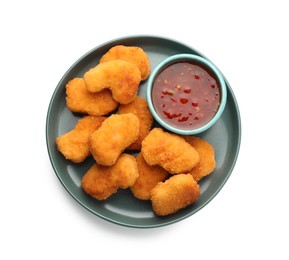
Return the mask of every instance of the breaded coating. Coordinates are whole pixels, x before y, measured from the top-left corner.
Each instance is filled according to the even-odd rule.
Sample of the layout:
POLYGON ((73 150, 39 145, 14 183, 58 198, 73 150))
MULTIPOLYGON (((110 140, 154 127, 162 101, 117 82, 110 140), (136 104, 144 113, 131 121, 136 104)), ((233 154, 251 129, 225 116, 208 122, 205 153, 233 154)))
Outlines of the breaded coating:
POLYGON ((131 187, 135 182, 138 177, 138 171, 136 161, 134 156, 127 154, 122 154, 113 166, 103 166, 96 164, 93 165, 83 177, 81 185, 85 192, 94 198, 98 200, 105 200, 114 193, 116 193, 119 188, 125 189, 131 187))
POLYGON ((139 47, 134 46, 130 46, 118 45, 113 47, 107 52, 107 53, 103 55, 100 61, 100 63, 109 61, 114 60, 124 60, 128 62, 130 62, 136 65, 139 69, 141 73, 141 79, 144 80, 149 76, 151 70, 149 58, 143 49, 139 47))
POLYGON ((73 112, 82 113, 90 115, 97 116, 105 115, 111 112, 117 108, 118 104, 113 98, 110 90, 106 89, 100 92, 96 93, 90 93, 87 89, 83 79, 81 78, 75 78, 70 80, 66 86, 66 103, 68 108, 73 112))
POLYGON ((90 148, 90 142, 89 144, 91 134, 100 127, 102 123, 105 119, 105 117, 85 116, 77 122, 74 128, 69 132, 57 137, 56 141, 57 149, 63 154, 65 158, 71 160, 72 162, 79 163, 85 160, 89 156, 91 155, 90 148))
POLYGON ((200 160, 198 164, 188 172, 194 177, 194 178, 197 182, 203 178, 204 177, 208 175, 215 169, 216 163, 214 153, 214 149, 212 145, 207 142, 207 141, 197 137, 191 136, 186 136, 185 138, 187 142, 193 146, 196 149, 200 156, 200 160))
POLYGON ((121 114, 132 113, 137 116, 140 122, 140 130, 138 139, 131 145, 127 149, 134 150, 140 150, 141 148, 141 143, 143 140, 147 135, 151 129, 153 122, 153 118, 151 113, 148 107, 147 101, 141 97, 137 96, 132 102, 126 105, 121 105, 120 104, 118 113, 121 114))
POLYGON ((139 153, 136 158, 138 169, 139 176, 136 181, 134 185, 130 188, 134 196, 139 199, 144 200, 149 200, 151 197, 151 190, 160 182, 164 181, 169 175, 169 173, 165 171, 162 167, 158 166, 149 166, 145 161, 141 153, 139 153))
POLYGON ((94 132, 91 136, 90 141, 90 146, 91 152, 94 158, 98 164, 106 166, 110 166, 114 164, 122 152, 130 145, 135 142, 139 135, 139 121, 137 117, 131 113, 120 115, 114 114, 107 118, 103 123, 99 129, 94 132))
POLYGON ((159 165, 167 171, 172 174, 176 174, 183 173, 190 171, 199 161, 199 155, 197 151, 188 143, 181 137, 175 134, 165 132, 160 128, 153 128, 143 141, 141 150, 144 158, 146 162, 150 165, 159 165))
POLYGON ((159 216, 164 216, 175 213, 180 210, 190 205, 197 200, 200 196, 200 189, 198 184, 190 174, 179 174, 171 177, 167 180, 158 184, 152 189, 151 193, 151 197, 152 207, 155 214, 159 216))
POLYGON ((114 60, 98 64, 97 66, 91 69, 84 74, 84 81, 88 91, 92 93, 99 92, 104 89, 109 88, 111 91, 114 99, 121 104, 127 104, 131 102, 136 96, 141 79, 141 75, 139 70, 137 66, 131 63, 121 60, 114 60))

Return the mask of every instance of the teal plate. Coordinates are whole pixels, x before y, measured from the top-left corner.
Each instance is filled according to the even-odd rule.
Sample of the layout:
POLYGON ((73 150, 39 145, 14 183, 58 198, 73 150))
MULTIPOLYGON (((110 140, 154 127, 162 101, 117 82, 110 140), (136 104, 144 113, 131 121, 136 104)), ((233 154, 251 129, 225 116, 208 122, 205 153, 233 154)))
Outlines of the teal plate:
MULTIPOLYGON (((241 121, 237 103, 232 90, 228 82, 226 81, 228 94, 226 107, 221 117, 215 125, 205 132, 199 135, 213 145, 215 149, 216 167, 214 172, 200 181, 201 195, 199 199, 193 204, 181 210, 174 214, 164 217, 158 217, 153 213, 150 201, 142 201, 134 198, 129 189, 120 190, 105 201, 98 201, 85 194, 81 187, 81 178, 94 162, 91 157, 79 164, 75 164, 67 160, 60 154, 56 148, 55 140, 59 136, 71 130, 82 115, 72 113, 67 109, 65 99, 66 95, 65 90, 65 86, 69 80, 75 77, 82 77, 87 70, 97 65, 102 55, 115 45, 130 45, 142 47, 150 58, 152 70, 163 60, 169 56, 182 53, 190 53, 204 57, 204 55, 189 46, 171 39, 152 36, 135 36, 121 38, 105 43, 91 50, 74 63, 61 79, 52 96, 48 110, 46 124, 46 135, 47 147, 51 163, 58 178, 70 195, 85 208, 99 217, 114 223, 125 226, 139 228, 150 228, 163 226, 177 222, 191 216, 210 202, 217 194, 229 178, 237 159, 241 140, 241 121)), ((139 88, 139 95, 145 98, 147 81, 144 81, 139 88)))

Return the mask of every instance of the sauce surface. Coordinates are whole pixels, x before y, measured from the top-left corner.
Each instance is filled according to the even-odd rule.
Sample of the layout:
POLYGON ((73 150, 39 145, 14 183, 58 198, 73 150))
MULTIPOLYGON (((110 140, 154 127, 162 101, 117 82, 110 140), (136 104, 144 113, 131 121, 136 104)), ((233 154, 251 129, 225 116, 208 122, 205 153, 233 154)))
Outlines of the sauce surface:
POLYGON ((152 90, 152 102, 157 113, 165 122, 174 127, 186 130, 191 130, 204 125, 215 115, 220 105, 220 89, 217 80, 206 70, 200 65, 188 62, 178 62, 172 64, 161 71, 156 78, 152 90))

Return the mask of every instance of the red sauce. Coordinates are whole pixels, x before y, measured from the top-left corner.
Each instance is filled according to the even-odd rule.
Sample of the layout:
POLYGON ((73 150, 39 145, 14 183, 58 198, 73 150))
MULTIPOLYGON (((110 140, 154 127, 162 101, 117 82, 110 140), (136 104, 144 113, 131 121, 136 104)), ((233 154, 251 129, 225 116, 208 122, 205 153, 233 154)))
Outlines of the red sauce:
POLYGON ((152 101, 157 114, 167 123, 175 127, 187 130, 194 129, 206 124, 216 113, 220 104, 220 89, 217 81, 212 74, 199 65, 187 62, 179 62, 171 65, 162 70, 155 80, 152 90, 152 101))

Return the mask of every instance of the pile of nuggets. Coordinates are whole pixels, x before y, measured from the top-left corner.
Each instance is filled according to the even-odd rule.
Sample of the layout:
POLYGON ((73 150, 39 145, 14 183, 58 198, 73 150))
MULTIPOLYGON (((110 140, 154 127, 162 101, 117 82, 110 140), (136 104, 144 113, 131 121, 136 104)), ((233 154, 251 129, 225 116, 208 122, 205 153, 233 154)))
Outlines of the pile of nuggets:
POLYGON ((181 136, 164 131, 160 128, 153 126, 153 118, 147 106, 147 101, 137 95, 140 83, 149 77, 151 69, 148 57, 142 48, 135 46, 128 46, 118 45, 113 47, 101 57, 98 65, 84 73, 83 78, 75 78, 69 81, 66 86, 66 106, 73 112, 84 114, 71 131, 57 137, 56 142, 57 148, 65 158, 75 163, 81 163, 88 157, 92 155, 95 162, 82 178, 81 186, 86 193, 97 200, 106 200, 120 188, 125 189, 129 188, 134 196, 141 200, 151 200, 153 212, 158 216, 165 216, 176 212, 190 205, 200 197, 200 187, 198 182, 213 171, 215 166, 214 148, 206 141, 200 138, 192 136, 181 136))

